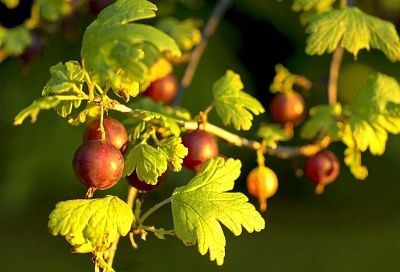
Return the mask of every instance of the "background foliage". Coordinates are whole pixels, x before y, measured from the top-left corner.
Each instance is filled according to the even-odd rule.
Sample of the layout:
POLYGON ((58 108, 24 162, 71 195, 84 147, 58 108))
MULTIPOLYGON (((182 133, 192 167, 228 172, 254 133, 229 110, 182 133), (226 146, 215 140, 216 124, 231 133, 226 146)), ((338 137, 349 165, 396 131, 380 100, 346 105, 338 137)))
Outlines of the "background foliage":
MULTIPOLYGON (((217 267, 205 258, 200 258, 194 248, 185 249, 178 240, 170 238, 166 243, 151 238, 149 243, 139 243, 140 250, 134 251, 125 238, 121 243, 115 265, 116 271, 157 271, 162 268, 171 271, 187 271, 188 266, 193 271, 238 271, 246 269, 252 271, 358 271, 397 271, 400 267, 397 258, 400 248, 399 226, 400 186, 396 178, 400 173, 396 166, 400 163, 398 137, 390 136, 384 157, 374 157, 366 153, 364 157, 369 169, 369 177, 364 181, 356 181, 343 164, 341 174, 333 185, 329 186, 323 195, 317 197, 313 192, 313 184, 304 178, 297 179, 292 172, 292 162, 269 158, 268 163, 276 172, 280 181, 279 193, 269 201, 269 209, 265 215, 267 226, 265 231, 251 235, 245 234, 234 239, 227 233, 227 255, 223 268, 217 267)), ((2 141, 0 171, 0 239, 3 243, 0 252, 0 271, 90 271, 92 267, 86 256, 67 254, 69 247, 62 238, 53 238, 47 231, 47 216, 59 200, 71 199, 84 194, 84 188, 73 175, 71 164, 73 153, 81 141, 82 127, 72 127, 52 113, 42 113, 40 122, 33 126, 27 123, 20 127, 12 127, 12 120, 17 112, 36 98, 49 76, 48 68, 58 62, 79 58, 81 34, 77 40, 72 41, 59 34, 50 41, 42 58, 32 64, 27 75, 23 75, 21 65, 17 60, 8 60, 0 65, 0 137, 2 141)), ((297 14, 290 10, 291 1, 236 0, 216 34, 211 40, 192 84, 185 96, 183 104, 194 113, 206 107, 212 95, 212 84, 229 68, 241 74, 246 90, 256 95, 268 110, 269 94, 268 87, 272 80, 276 63, 283 63, 293 72, 306 75, 316 82, 310 93, 304 93, 309 106, 324 102, 326 98, 325 84, 330 58, 305 56, 305 35, 297 14), (268 45, 261 42, 260 36, 267 37, 268 45)), ((362 63, 354 63, 351 55, 346 53, 339 85, 339 100, 351 103, 357 89, 372 71, 377 70, 399 79, 400 67, 387 61, 382 53, 359 51, 358 58, 362 63)), ((212 1, 187 1, 162 1, 159 13, 164 14, 174 7, 178 18, 195 17, 206 19, 212 7, 212 1)), ((233 147, 226 147, 220 142, 222 153, 244 161, 242 178, 236 183, 236 189, 244 192, 244 176, 256 163, 253 153, 233 147)), ((389 0, 377 5, 370 1, 359 1, 364 12, 385 16, 399 26, 396 16, 392 16, 390 11, 400 10, 400 1, 389 0), (384 5, 391 6, 383 14, 384 5)), ((178 178, 172 173, 167 182, 144 203, 148 207, 170 195, 175 186, 186 184, 192 174, 187 171, 178 178)), ((171 224, 168 207, 150 219, 165 225, 171 224)), ((105 193, 123 196, 126 183, 122 180, 117 187, 105 193)), ((343 146, 332 145, 338 155, 343 153, 343 146)), ((212 122, 218 123, 216 114, 211 114, 212 122)), ((93 18, 84 18, 87 24, 93 18)))

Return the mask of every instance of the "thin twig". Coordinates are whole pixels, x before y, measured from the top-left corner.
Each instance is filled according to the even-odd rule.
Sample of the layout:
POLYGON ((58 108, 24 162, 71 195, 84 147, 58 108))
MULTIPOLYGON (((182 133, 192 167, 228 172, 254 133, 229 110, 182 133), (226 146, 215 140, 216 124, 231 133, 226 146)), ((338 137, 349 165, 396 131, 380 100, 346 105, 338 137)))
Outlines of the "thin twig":
MULTIPOLYGON (((116 239, 112 244, 109 250, 110 254, 108 257, 107 263, 109 267, 112 267, 114 259, 118 245, 120 238, 119 234, 116 239)), ((128 206, 132 209, 137 193, 137 189, 131 186, 130 185, 128 192, 128 194, 126 202, 128 206)))
POLYGON ((185 90, 191 83, 196 70, 203 53, 208 43, 208 39, 213 35, 222 17, 229 6, 232 0, 219 0, 216 5, 202 33, 202 39, 192 52, 191 57, 189 61, 181 81, 179 90, 173 103, 171 104, 175 107, 180 105, 183 94, 185 90))
MULTIPOLYGON (((243 147, 254 150, 259 151, 262 147, 261 142, 255 140, 251 140, 228 131, 212 124, 211 123, 199 124, 193 121, 189 122, 183 122, 183 127, 187 130, 195 130, 199 128, 212 134, 224 140, 229 143, 238 147, 243 147)), ((270 155, 278 158, 285 159, 293 158, 301 156, 311 156, 315 154, 321 150, 326 148, 331 142, 329 137, 326 137, 316 143, 300 146, 292 147, 288 147, 279 145, 275 148, 267 147, 264 151, 264 153, 268 153, 270 155)))

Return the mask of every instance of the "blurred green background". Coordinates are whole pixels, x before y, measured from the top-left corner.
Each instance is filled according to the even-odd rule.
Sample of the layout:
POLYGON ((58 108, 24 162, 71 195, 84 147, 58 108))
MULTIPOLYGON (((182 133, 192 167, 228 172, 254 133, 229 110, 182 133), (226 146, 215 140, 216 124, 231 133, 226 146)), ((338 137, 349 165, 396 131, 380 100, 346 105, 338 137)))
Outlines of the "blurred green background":
MULTIPOLYGON (((279 192, 269 202, 269 209, 264 215, 268 227, 260 233, 235 237, 227 232, 226 262, 221 268, 208 261, 208 256, 200 256, 194 247, 186 248, 177 238, 170 238, 166 241, 158 240, 149 235, 147 242, 139 241, 139 250, 131 249, 128 239, 123 239, 117 253, 115 267, 117 271, 302 271, 400 271, 400 182, 400 148, 398 137, 390 137, 383 157, 363 156, 370 173, 366 181, 356 181, 344 165, 336 182, 327 187, 323 195, 313 194, 313 184, 305 178, 296 178, 293 173, 293 164, 301 167, 303 163, 267 158, 268 165, 276 171, 280 182, 279 192)), ((53 112, 43 112, 35 125, 26 123, 19 127, 12 127, 13 117, 39 95, 49 76, 49 67, 59 62, 79 58, 81 32, 77 30, 76 39, 66 38, 60 33, 49 40, 42 57, 23 72, 22 64, 16 59, 8 60, 0 65, 0 136, 1 140, 0 177, 0 271, 94 271, 89 255, 71 254, 68 244, 60 237, 52 237, 47 230, 47 217, 58 201, 83 197, 85 189, 73 175, 71 164, 73 153, 80 144, 83 127, 71 127, 53 112)), ((313 90, 304 94, 309 106, 327 102, 325 86, 330 56, 312 57, 304 55, 305 35, 297 14, 290 10, 291 1, 257 0, 236 0, 210 42, 191 86, 185 94, 183 104, 194 113, 206 107, 211 98, 211 85, 229 68, 241 74, 247 90, 255 95, 267 106, 271 96, 267 90, 273 76, 275 63, 283 63, 294 72, 308 76, 315 82, 313 90)), ((356 63, 350 55, 345 56, 339 84, 339 99, 350 104, 357 89, 372 71, 380 71, 399 79, 400 66, 389 62, 382 53, 362 51, 356 63)), ((159 2, 160 14, 175 14, 178 18, 199 17, 205 20, 212 9, 213 2, 193 0, 169 1, 163 0, 159 2)), ((400 1, 355 1, 366 12, 383 17, 398 25, 400 10, 400 1)), ((193 174, 185 170, 181 175, 170 175, 166 184, 146 197, 145 207, 149 207, 169 196, 174 188, 187 182, 193 174)), ((222 154, 241 159, 244 165, 242 177, 237 181, 236 190, 245 192, 244 180, 246 173, 255 166, 255 153, 221 144, 222 154)), ((168 228, 172 227, 170 207, 166 207, 150 218, 149 222, 168 228)), ((127 183, 122 180, 115 188, 95 195, 114 194, 125 198, 127 183)), ((332 149, 342 161, 343 146, 333 144, 332 149)), ((82 18, 83 28, 93 17, 82 18)), ((257 121, 268 121, 264 115, 257 121)), ((177 67, 178 76, 182 71, 182 67, 177 67)), ((250 137, 254 131, 244 134, 250 137)))

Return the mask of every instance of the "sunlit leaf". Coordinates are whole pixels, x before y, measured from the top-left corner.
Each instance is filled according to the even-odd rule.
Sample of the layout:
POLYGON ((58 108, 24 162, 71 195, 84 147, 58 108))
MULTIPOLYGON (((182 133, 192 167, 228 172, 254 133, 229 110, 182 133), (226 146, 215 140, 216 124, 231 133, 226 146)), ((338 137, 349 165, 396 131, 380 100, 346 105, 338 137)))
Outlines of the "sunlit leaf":
POLYGON ((289 137, 286 132, 281 126, 274 124, 270 124, 268 125, 264 125, 260 127, 257 133, 257 136, 263 139, 263 144, 267 146, 272 148, 276 148, 277 147, 277 143, 281 141, 285 141, 289 140, 289 137))
POLYGON ((160 58, 162 53, 178 56, 181 54, 178 47, 173 39, 161 31, 151 26, 135 23, 137 20, 150 18, 155 16, 156 5, 144 0, 118 0, 103 10, 98 17, 86 30, 84 34, 81 53, 82 60, 86 69, 95 82, 98 82, 101 87, 110 84, 116 94, 121 96, 126 100, 131 96, 136 96, 139 92, 140 84, 147 81, 150 74, 152 65, 160 58))
POLYGON ((378 73, 368 79, 358 92, 355 101, 351 108, 352 112, 350 121, 352 131, 357 148, 364 152, 368 147, 372 154, 377 155, 383 154, 385 150, 388 133, 396 134, 400 133, 400 87, 398 83, 394 78, 378 73))
POLYGON ((105 198, 95 199, 80 199, 64 201, 57 203, 56 208, 50 213, 48 226, 52 235, 63 235, 73 247, 76 252, 104 251, 110 247, 111 243, 115 240, 118 235, 124 236, 128 234, 134 221, 134 217, 132 211, 125 202, 114 196, 106 196, 105 198))
POLYGON ((4 3, 7 7, 7 8, 11 9, 16 8, 19 4, 19 0, 0 0, 0 2, 4 3))
POLYGON ((162 151, 163 151, 167 158, 168 163, 172 171, 179 172, 182 168, 183 159, 188 153, 188 149, 182 144, 182 140, 180 137, 172 136, 167 138, 162 141, 160 147, 162 151))
POLYGON ((367 14, 355 7, 329 11, 317 16, 311 21, 306 30, 310 34, 307 40, 306 53, 310 55, 320 55, 333 52, 340 45, 355 56, 356 56, 361 49, 367 49, 374 48, 380 50, 393 62, 400 60, 400 40, 395 27, 392 23, 367 14))
POLYGON ((331 106, 329 105, 322 105, 316 106, 310 109, 310 117, 303 126, 301 130, 301 137, 308 139, 312 139, 316 137, 319 133, 323 133, 335 140, 339 139, 341 136, 341 128, 339 123, 338 118, 342 113, 342 108, 340 104, 335 104, 331 106))
POLYGON ((243 227, 249 232, 260 231, 265 228, 265 221, 257 211, 254 206, 249 203, 247 197, 241 193, 226 192, 233 189, 234 185, 234 181, 240 174, 240 170, 241 164, 239 160, 228 159, 226 162, 223 158, 216 158, 207 161, 193 179, 185 186, 177 188, 174 192, 172 198, 172 206, 174 225, 177 237, 182 240, 185 245, 197 245, 200 254, 204 255, 209 252, 211 261, 215 260, 218 265, 222 265, 224 260, 226 240, 221 225, 222 224, 230 230, 236 236, 240 235, 243 227))
POLYGON ((167 169, 167 158, 164 152, 157 148, 145 143, 140 143, 133 147, 128 153, 126 157, 124 171, 124 175, 129 175, 136 170, 136 173, 139 179, 140 180, 153 185, 157 184, 159 178, 167 169))
POLYGON ((258 115, 265 111, 260 102, 256 99, 243 91, 244 87, 239 75, 230 70, 228 70, 225 75, 215 82, 213 86, 214 104, 218 115, 224 124, 225 125, 232 125, 237 130, 248 130, 252 125, 253 115, 258 115))
POLYGON ((201 41, 201 32, 199 28, 201 24, 199 20, 193 19, 187 19, 180 21, 175 18, 171 17, 167 17, 159 21, 156 26, 160 29, 165 32, 173 38, 181 49, 181 50, 185 51, 189 51, 201 41))

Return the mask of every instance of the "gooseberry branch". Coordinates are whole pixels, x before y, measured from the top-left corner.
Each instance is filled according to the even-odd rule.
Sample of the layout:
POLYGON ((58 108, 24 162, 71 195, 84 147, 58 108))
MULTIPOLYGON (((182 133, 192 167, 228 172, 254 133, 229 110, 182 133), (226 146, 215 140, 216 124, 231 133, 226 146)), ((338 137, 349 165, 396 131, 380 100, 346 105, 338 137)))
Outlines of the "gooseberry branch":
POLYGON ((344 49, 340 44, 336 49, 333 54, 331 63, 330 68, 330 72, 328 87, 328 99, 329 105, 334 105, 337 101, 337 85, 339 73, 340 68, 344 52, 344 49))
MULTIPOLYGON (((344 48, 341 45, 341 41, 340 41, 338 46, 335 50, 332 56, 332 60, 331 61, 329 74, 328 93, 328 99, 329 105, 333 105, 337 103, 337 86, 339 73, 343 57, 344 52, 344 48)), ((340 3, 340 7, 343 9, 347 7, 347 0, 341 0, 340 3)))
MULTIPOLYGON (((180 83, 180 87, 172 106, 176 106, 180 105, 181 101, 184 91, 190 84, 197 67, 200 59, 208 43, 208 39, 212 36, 216 29, 221 19, 232 0, 219 0, 216 5, 203 31, 202 36, 202 41, 198 44, 190 55, 190 59, 183 77, 180 83)), ((110 254, 107 261, 108 266, 112 267, 113 262, 114 258, 117 248, 119 242, 120 236, 118 236, 111 246, 109 250, 110 254)), ((133 208, 137 192, 137 191, 134 187, 130 186, 128 194, 127 203, 130 208, 133 208)), ((118 105, 126 111, 122 112, 129 112, 133 111, 129 108, 120 104, 114 106, 114 110, 118 105)), ((160 204, 164 205, 166 203, 161 202, 160 204)), ((143 221, 146 217, 142 218, 143 221)), ((149 215, 154 211, 151 211, 149 215)))
MULTIPOLYGON (((254 150, 263 150, 263 153, 283 159, 288 159, 303 156, 311 156, 326 148, 331 144, 331 140, 328 136, 315 143, 299 146, 292 147, 279 145, 275 148, 267 147, 263 146, 262 142, 243 137, 208 122, 204 123, 193 121, 181 121, 177 120, 177 123, 183 128, 188 131, 193 131, 199 129, 206 131, 231 144, 238 147, 243 147, 254 150)), ((135 111, 123 104, 115 104, 112 109, 123 113, 131 114, 135 111)))

